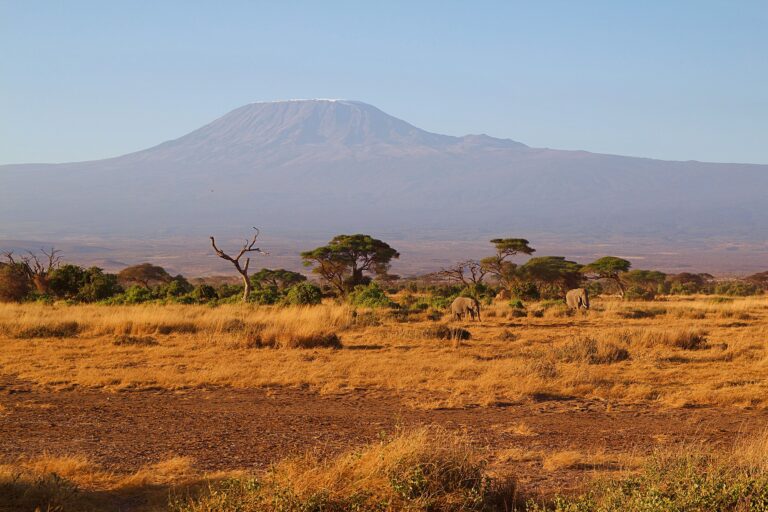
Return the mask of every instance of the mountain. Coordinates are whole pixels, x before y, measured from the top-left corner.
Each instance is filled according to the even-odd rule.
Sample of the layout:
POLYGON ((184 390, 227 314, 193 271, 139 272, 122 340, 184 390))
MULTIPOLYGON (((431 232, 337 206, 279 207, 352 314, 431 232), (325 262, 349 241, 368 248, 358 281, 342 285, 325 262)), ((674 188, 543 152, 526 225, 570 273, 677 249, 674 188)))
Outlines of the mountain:
POLYGON ((518 142, 481 135, 455 137, 426 132, 365 103, 342 100, 295 100, 247 104, 184 136, 138 152, 104 160, 62 164, 0 165, 0 238, 18 238, 89 235, 145 238, 181 235, 238 234, 255 224, 270 232, 298 238, 364 231, 419 240, 477 239, 493 235, 526 236, 548 234, 576 240, 642 236, 670 242, 686 238, 722 237, 765 240, 768 235, 768 208, 764 208, 768 184, 768 165, 678 162, 529 147, 518 142))

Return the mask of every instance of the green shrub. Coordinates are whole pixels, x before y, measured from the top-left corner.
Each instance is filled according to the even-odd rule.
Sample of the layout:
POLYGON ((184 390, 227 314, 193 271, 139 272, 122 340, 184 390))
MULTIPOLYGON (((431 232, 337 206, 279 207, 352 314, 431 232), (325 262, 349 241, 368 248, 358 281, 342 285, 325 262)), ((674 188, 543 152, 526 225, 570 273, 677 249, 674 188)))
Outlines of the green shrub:
POLYGON ((137 285, 132 285, 122 294, 117 296, 114 298, 116 302, 126 304, 141 304, 150 301, 154 299, 152 292, 147 288, 137 285))
POLYGON ((97 267, 92 267, 86 270, 85 281, 77 295, 77 300, 85 302, 92 302, 101 301, 117 295, 124 291, 118 282, 117 275, 104 273, 103 270, 97 267))
POLYGON ((628 288, 625 292, 624 297, 625 300, 653 300, 656 295, 656 291, 650 289, 635 285, 628 288))
POLYGON ((81 288, 86 284, 86 271, 82 267, 71 264, 66 264, 51 271, 47 279, 49 289, 57 298, 72 298, 78 295, 81 288))
POLYGON ((349 301, 352 305, 370 308, 389 308, 396 307, 396 303, 391 300, 375 281, 365 285, 357 285, 349 297, 349 301))
POLYGON ((737 296, 749 296, 763 293, 763 290, 758 286, 756 284, 743 281, 737 281, 728 281, 717 283, 714 288, 714 293, 718 295, 737 296))
POLYGON ((202 302, 217 299, 218 295, 214 287, 210 285, 204 284, 200 284, 194 288, 190 295, 198 301, 202 302))
POLYGON ((538 287, 532 282, 522 282, 518 283, 515 283, 512 285, 510 290, 513 296, 517 297, 523 300, 538 300, 540 297, 540 293, 538 287))
POLYGON ((270 305, 275 304, 281 300, 281 296, 276 287, 262 287, 264 288, 253 289, 249 297, 249 302, 264 305, 270 305))
POLYGON ((194 287, 181 275, 177 275, 168 282, 158 287, 156 294, 162 297, 180 297, 193 291, 194 287))
POLYGON ((322 299, 322 290, 317 286, 308 282, 301 282, 294 285, 289 288, 283 300, 284 303, 290 305, 316 305, 321 303, 322 299))

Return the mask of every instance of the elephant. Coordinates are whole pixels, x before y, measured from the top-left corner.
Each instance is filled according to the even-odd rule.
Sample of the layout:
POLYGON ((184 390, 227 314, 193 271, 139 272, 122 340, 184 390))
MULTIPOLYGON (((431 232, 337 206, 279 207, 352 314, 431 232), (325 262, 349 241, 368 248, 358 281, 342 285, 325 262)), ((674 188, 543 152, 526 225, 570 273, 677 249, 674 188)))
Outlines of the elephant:
POLYGON ((590 309, 588 293, 586 288, 578 288, 569 290, 566 294, 566 302, 568 307, 573 309, 577 309, 581 308, 586 309, 590 309))
POLYGON ((467 297, 457 297, 451 304, 451 309, 452 319, 462 320, 468 312, 472 320, 475 320, 475 316, 479 322, 480 320, 480 305, 478 299, 467 297))

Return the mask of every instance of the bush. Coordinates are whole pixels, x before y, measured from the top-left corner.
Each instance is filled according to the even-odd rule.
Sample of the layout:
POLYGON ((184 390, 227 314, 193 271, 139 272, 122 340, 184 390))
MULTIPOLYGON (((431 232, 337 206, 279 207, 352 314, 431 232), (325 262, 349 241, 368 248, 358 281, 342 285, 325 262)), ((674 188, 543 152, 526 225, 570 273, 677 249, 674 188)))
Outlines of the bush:
POLYGON ((200 284, 194 288, 190 295, 195 301, 200 302, 205 302, 218 299, 218 295, 214 287, 210 285, 204 284, 200 284))
POLYGON ((77 300, 88 302, 94 302, 104 300, 117 295, 123 291, 118 282, 117 276, 113 274, 107 274, 97 267, 92 267, 86 270, 85 282, 80 289, 77 295, 77 300))
POLYGON ((396 305, 379 286, 375 281, 365 285, 357 285, 349 297, 349 302, 356 306, 371 308, 389 308, 396 307, 396 305))
POLYGON ((635 285, 628 288, 625 292, 624 297, 625 300, 653 300, 657 293, 653 290, 635 285))
POLYGON ((270 305, 275 304, 282 298, 276 287, 262 287, 264 288, 253 289, 249 297, 249 302, 264 305, 270 305))
POLYGON ((736 296, 746 296, 755 295, 763 293, 763 289, 753 283, 742 281, 726 281, 715 284, 714 293, 719 295, 736 296))
POLYGON ((242 285, 230 284, 222 284, 217 290, 217 294, 220 299, 224 299, 232 297, 241 297, 244 291, 242 285))
POLYGON ((284 303, 290 305, 316 305, 321 303, 322 299, 322 292, 319 287, 311 283, 305 282, 301 282, 290 287, 286 295, 283 300, 284 303))
POLYGON ((31 291, 31 283, 27 276, 18 265, 0 264, 0 302, 18 302, 23 300, 31 291))
POLYGON ((167 283, 159 287, 156 293, 160 296, 169 297, 180 297, 192 292, 194 288, 183 276, 177 275, 167 283))
POLYGON ((540 294, 539 290, 536 285, 532 282, 523 282, 521 283, 516 283, 512 285, 511 290, 512 295, 520 299, 525 300, 537 300, 540 298, 540 294))
POLYGON ((114 301, 120 304, 139 304, 148 302, 154 299, 152 292, 147 288, 137 285, 132 285, 121 295, 114 297, 114 301))
POLYGON ((48 277, 48 288, 57 298, 74 298, 79 294, 80 290, 86 283, 86 270, 79 266, 70 264, 66 264, 53 270, 48 277))

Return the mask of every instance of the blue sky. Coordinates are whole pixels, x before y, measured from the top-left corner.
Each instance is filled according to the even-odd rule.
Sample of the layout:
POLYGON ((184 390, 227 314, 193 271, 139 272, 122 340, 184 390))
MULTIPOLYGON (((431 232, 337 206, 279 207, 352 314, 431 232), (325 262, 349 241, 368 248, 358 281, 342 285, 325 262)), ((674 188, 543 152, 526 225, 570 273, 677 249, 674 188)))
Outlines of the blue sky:
POLYGON ((345 98, 365 101, 426 130, 455 135, 482 133, 515 139, 530 145, 672 159, 768 163, 768 3, 764 1, 590 1, 468 2, 198 1, 66 1, 0 0, 0 163, 73 161, 108 157, 142 149, 186 133, 239 106, 253 101, 292 98, 345 98))

